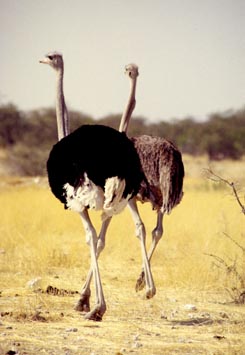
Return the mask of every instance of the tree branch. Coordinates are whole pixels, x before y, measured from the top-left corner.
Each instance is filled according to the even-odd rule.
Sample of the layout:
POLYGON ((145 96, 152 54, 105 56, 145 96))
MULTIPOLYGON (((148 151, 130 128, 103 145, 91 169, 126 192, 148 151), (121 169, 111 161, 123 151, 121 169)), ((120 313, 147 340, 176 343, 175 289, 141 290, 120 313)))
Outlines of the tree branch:
POLYGON ((231 187, 234 195, 241 209, 243 214, 245 215, 245 205, 243 205, 238 195, 236 187, 234 183, 227 180, 214 173, 211 168, 207 168, 209 169, 206 169, 207 174, 209 179, 215 182, 222 182, 226 184, 230 187, 231 187))
POLYGON ((235 245, 241 249, 244 254, 245 252, 245 248, 236 241, 230 236, 226 233, 224 232, 223 231, 224 236, 231 240, 235 245))

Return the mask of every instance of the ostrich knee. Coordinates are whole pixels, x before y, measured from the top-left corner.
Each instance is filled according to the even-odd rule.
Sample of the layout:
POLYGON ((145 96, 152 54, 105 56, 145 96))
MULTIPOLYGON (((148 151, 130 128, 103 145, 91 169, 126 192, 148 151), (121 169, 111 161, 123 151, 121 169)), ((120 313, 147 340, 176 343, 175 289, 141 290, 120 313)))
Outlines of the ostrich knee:
POLYGON ((163 213, 159 211, 157 215, 157 223, 155 228, 152 232, 152 239, 154 244, 157 245, 157 244, 161 238, 163 234, 163 219, 164 215, 163 213))
POLYGON ((164 231, 162 226, 157 226, 152 232, 152 240, 155 241, 156 245, 158 243, 161 238, 162 238, 163 234, 164 231))
POLYGON ((136 236, 139 240, 143 240, 145 243, 146 233, 145 226, 143 222, 138 222, 140 223, 136 223, 136 231, 135 229, 136 236))

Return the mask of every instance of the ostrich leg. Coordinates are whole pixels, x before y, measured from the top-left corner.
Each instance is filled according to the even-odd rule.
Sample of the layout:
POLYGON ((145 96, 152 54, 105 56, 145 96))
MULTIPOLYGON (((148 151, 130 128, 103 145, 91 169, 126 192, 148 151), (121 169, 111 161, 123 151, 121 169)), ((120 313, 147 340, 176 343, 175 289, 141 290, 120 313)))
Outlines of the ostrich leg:
POLYGON ((150 265, 147 254, 146 250, 145 241, 146 236, 145 227, 141 218, 139 214, 135 198, 132 198, 128 203, 136 228, 136 235, 139 240, 140 240, 142 253, 143 263, 143 269, 146 287, 146 298, 151 298, 155 295, 156 291, 155 285, 154 282, 151 271, 150 265))
MULTIPOLYGON (((89 312, 90 310, 90 298, 91 294, 90 285, 92 280, 93 272, 93 271, 92 264, 88 273, 86 280, 82 288, 81 292, 81 296, 75 307, 75 310, 81 312, 89 312)), ((99 236, 97 240, 97 247, 96 256, 98 260, 98 258, 100 254, 103 250, 105 246, 105 239, 106 233, 112 217, 109 217, 109 218, 103 221, 101 229, 99 236)))
POLYGON ((86 243, 90 246, 91 260, 91 266, 92 272, 94 276, 95 285, 96 299, 96 303, 94 308, 89 312, 85 316, 86 319, 97 321, 101 321, 104 314, 106 310, 106 305, 103 292, 100 276, 96 253, 97 247, 97 243, 98 239, 94 228, 89 217, 87 209, 80 213, 80 214, 85 231, 86 235, 86 243))
MULTIPOLYGON (((150 263, 152 256, 155 250, 157 245, 163 234, 163 219, 164 213, 163 213, 160 211, 158 211, 157 216, 157 224, 155 228, 152 232, 152 242, 148 253, 148 257, 149 263, 150 263)), ((142 290, 145 286, 145 276, 144 267, 142 267, 142 270, 140 275, 136 283, 136 291, 142 290)))

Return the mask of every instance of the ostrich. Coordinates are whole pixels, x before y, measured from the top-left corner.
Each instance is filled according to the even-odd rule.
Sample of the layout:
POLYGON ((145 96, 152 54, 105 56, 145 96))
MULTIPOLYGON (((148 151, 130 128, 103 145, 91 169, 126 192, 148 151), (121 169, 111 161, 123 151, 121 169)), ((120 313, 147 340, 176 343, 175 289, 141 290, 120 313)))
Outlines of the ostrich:
MULTIPOLYGON (((133 142, 140 159, 142 169, 144 174, 138 194, 128 201, 128 205, 134 221, 136 229, 136 236, 139 238, 141 245, 143 264, 142 270, 136 284, 136 291, 142 290, 146 285, 146 298, 151 298, 155 295, 156 290, 151 270, 150 263, 153 254, 157 245, 163 234, 163 218, 165 213, 170 213, 173 208, 181 201, 183 195, 182 186, 183 188, 184 169, 181 154, 172 142, 160 137, 154 137, 146 135, 136 137, 132 137, 131 140, 133 142), (147 255, 145 243, 146 236, 145 227, 138 210, 137 205, 137 201, 148 202, 152 204, 153 209, 157 211, 157 222, 156 226, 152 232, 152 243, 147 255)), ((125 72, 130 79, 130 95, 120 123, 119 131, 123 132, 127 132, 130 119, 136 104, 135 95, 138 72, 138 67, 134 64, 130 64, 125 67, 125 72)), ((78 311, 89 307, 90 289, 90 285, 92 277, 92 270, 90 269, 82 292, 82 296, 80 302, 77 306, 78 311)), ((97 257, 98 257, 102 249, 97 250, 97 257)), ((105 243, 105 234, 102 242, 105 243)))
POLYGON ((88 213, 88 209, 101 210, 103 223, 101 233, 104 237, 111 218, 114 214, 118 214, 124 209, 128 202, 138 191, 143 176, 138 155, 132 143, 125 134, 103 125, 84 125, 68 135, 68 117, 63 92, 63 77, 64 67, 62 55, 56 52, 50 53, 40 62, 51 66, 57 72, 57 99, 56 110, 59 141, 52 147, 47 163, 48 178, 51 190, 55 196, 63 203, 65 208, 78 212, 85 230, 87 244, 90 246, 91 260, 91 268, 95 280, 96 302, 94 308, 85 315, 86 319, 101 321, 106 309, 106 304, 103 292, 97 259, 97 249, 103 249, 103 240, 101 244, 88 213))
MULTIPOLYGON (((173 143, 163 138, 146 135, 142 135, 137 137, 132 137, 131 140, 135 147, 140 159, 141 165, 147 184, 142 180, 140 189, 137 195, 128 202, 129 207, 136 227, 136 234, 143 244, 146 236, 144 224, 139 214, 136 201, 149 202, 152 204, 152 209, 157 211, 157 222, 156 226, 152 232, 152 242, 147 257, 150 264, 152 256, 157 245, 163 234, 163 218, 165 213, 170 213, 173 208, 180 203, 183 195, 182 186, 183 188, 184 168, 181 153, 173 143)), ((127 133, 129 122, 136 103, 135 97, 136 83, 138 75, 138 67, 134 64, 130 64, 125 67, 125 72, 130 80, 130 93, 128 103, 122 117, 120 124, 119 131, 127 133)), ((150 276, 145 266, 143 266, 141 273, 136 283, 136 291, 143 289, 150 276)), ((143 258, 143 265, 147 263, 143 258)))

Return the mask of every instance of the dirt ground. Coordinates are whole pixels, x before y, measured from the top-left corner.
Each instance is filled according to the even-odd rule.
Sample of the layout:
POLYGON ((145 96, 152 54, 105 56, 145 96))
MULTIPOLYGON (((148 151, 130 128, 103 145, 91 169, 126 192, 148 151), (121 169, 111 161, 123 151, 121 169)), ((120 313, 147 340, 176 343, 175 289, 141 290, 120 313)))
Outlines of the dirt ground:
MULTIPOLYGON (((38 354, 61 355, 111 355, 138 354, 153 355, 176 354, 208 354, 212 355, 235 354, 245 354, 245 307, 225 302, 225 296, 211 291, 202 292, 177 288, 165 289, 162 285, 158 286, 156 297, 151 300, 144 299, 143 292, 135 293, 133 280, 127 280, 125 275, 120 278, 109 274, 104 279, 103 285, 108 309, 101 322, 86 321, 81 314, 72 310, 79 296, 74 290, 57 288, 59 294, 45 293, 46 287, 41 291, 25 288, 11 288, 3 290, 0 299, 1 311, 0 326, 0 354, 8 354, 31 355, 38 354)), ((72 284, 79 285, 78 276, 74 270, 72 284)), ((61 279, 69 277, 64 270, 60 270, 61 279)), ((53 280, 54 285, 57 279, 56 275, 53 280)))

